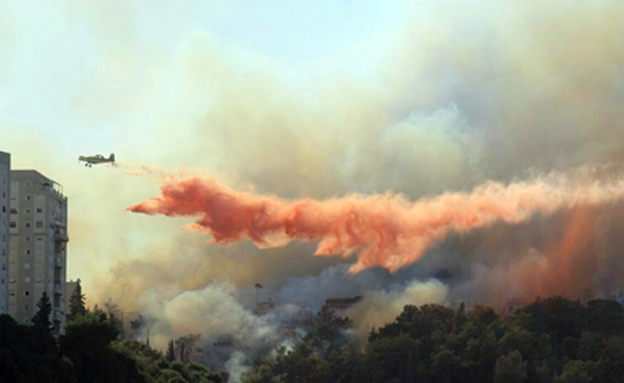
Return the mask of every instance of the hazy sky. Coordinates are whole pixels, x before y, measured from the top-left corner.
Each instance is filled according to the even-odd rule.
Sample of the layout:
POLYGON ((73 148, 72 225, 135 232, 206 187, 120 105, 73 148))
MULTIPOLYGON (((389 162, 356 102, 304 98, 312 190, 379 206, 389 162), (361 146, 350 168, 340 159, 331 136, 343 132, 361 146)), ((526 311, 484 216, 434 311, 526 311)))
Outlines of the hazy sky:
POLYGON ((104 1, 0 1, 0 150, 11 152, 14 169, 35 168, 63 185, 70 204, 68 277, 85 279, 87 296, 103 298, 108 294, 138 296, 151 286, 199 289, 218 279, 232 281, 236 287, 285 282, 289 277, 317 275, 329 266, 350 260, 310 257, 314 247, 295 243, 283 249, 258 250, 247 242, 226 248, 204 243, 206 238, 179 229, 191 220, 133 215, 123 209, 158 193, 158 181, 124 175, 133 163, 214 173, 228 186, 288 197, 326 198, 354 193, 397 192, 411 200, 441 192, 468 190, 487 180, 507 182, 534 172, 564 171, 584 165, 619 164, 624 160, 624 89, 623 2, 608 0, 585 2, 500 2, 433 0, 410 1, 104 1), (77 159, 80 154, 113 153, 123 166, 119 169, 80 166, 77 159), (109 283, 120 289, 112 294, 109 283))
MULTIPOLYGON (((87 264, 109 264, 92 257, 89 242, 80 240, 79 234, 88 229, 106 236, 111 227, 130 217, 122 209, 135 200, 121 195, 120 182, 133 189, 138 181, 130 185, 118 173, 112 178, 103 175, 108 169, 86 169, 77 164, 77 155, 116 152, 118 161, 145 163, 173 167, 188 164, 186 159, 177 160, 176 153, 187 151, 186 145, 192 145, 192 127, 175 125, 160 119, 173 112, 180 101, 180 63, 185 50, 197 42, 217 45, 224 55, 251 57, 231 60, 231 65, 243 67, 253 60, 294 72, 296 77, 309 71, 320 73, 340 66, 340 57, 350 50, 367 49, 370 42, 394 31, 403 22, 405 5, 398 2, 350 1, 333 2, 327 1, 309 2, 287 1, 266 2, 160 1, 111 1, 107 2, 55 1, 33 2, 2 0, 0 8, 0 149, 11 152, 14 168, 36 168, 62 184, 69 199, 71 242, 69 249, 68 278, 80 277, 92 270, 87 264), (108 203, 113 198, 118 204, 108 203)), ((374 63, 363 61, 344 69, 368 72, 374 63)), ((210 152, 206 152, 195 165, 201 167, 212 162, 210 152)))

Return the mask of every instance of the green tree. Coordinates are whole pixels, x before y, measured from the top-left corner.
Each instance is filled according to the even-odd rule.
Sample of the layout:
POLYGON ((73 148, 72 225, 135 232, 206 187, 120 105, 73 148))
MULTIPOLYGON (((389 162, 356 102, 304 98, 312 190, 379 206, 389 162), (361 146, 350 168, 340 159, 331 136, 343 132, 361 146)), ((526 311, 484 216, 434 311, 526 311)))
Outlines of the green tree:
POLYGON ((588 324, 589 330, 600 332, 606 335, 610 335, 621 334, 624 330, 624 314, 622 306, 616 301, 598 299, 587 302, 588 324))
POLYGON ((262 364, 259 368, 249 374, 242 379, 242 383, 284 383, 284 379, 281 375, 276 375, 270 365, 266 364, 262 364))
POLYGON ((61 380, 60 378, 59 366, 61 362, 55 340, 48 330, 40 326, 28 326, 19 324, 8 315, 0 315, 0 382, 5 383, 21 382, 36 383, 72 382, 73 372, 68 370, 61 380))
POLYGON ((188 334, 190 335, 183 336, 179 338, 175 341, 175 345, 178 350, 179 360, 186 363, 190 362, 190 359, 194 350, 195 350, 195 346, 196 342, 200 339, 201 335, 199 334, 188 334))
POLYGON ((590 383, 592 380, 590 372, 595 368, 593 362, 585 362, 578 360, 572 360, 565 365, 561 374, 555 379, 554 383, 590 383))
POLYGON ((275 366, 273 370, 276 376, 282 376, 286 383, 296 383, 303 382, 314 383, 335 382, 335 379, 331 376, 331 372, 328 361, 315 353, 313 349, 309 344, 303 342, 295 345, 294 350, 287 352, 282 348, 277 357, 275 366))
POLYGON ((434 355, 432 363, 432 371, 434 375, 434 381, 442 383, 457 381, 460 364, 460 359, 453 351, 443 348, 434 355))
POLYGON ((474 304, 471 308, 470 312, 473 317, 480 325, 487 326, 493 322, 498 319, 498 317, 494 310, 491 307, 480 304, 474 304))
POLYGON ((81 282, 79 278, 76 283, 76 287, 72 293, 70 297, 69 308, 69 312, 68 319, 72 320, 71 319, 79 315, 84 315, 87 311, 85 303, 85 295, 82 293, 81 282))
POLYGON ((32 323, 36 326, 40 326, 46 330, 51 333, 53 329, 50 317, 52 313, 52 307, 51 302, 45 290, 42 295, 37 304, 38 311, 32 319, 32 323))
POLYGON ((175 351, 174 340, 172 339, 168 342, 168 346, 166 354, 166 359, 171 362, 175 361, 175 351))
POLYGON ((332 351, 338 350, 346 346, 349 340, 344 330, 351 328, 352 323, 349 318, 337 316, 334 311, 326 306, 323 306, 315 319, 316 323, 304 338, 304 341, 323 356, 327 356, 332 351))
POLYGON ((526 362, 522 360, 522 355, 517 350, 502 356, 497 359, 494 371, 494 383, 520 383, 525 382, 527 377, 526 370, 526 362))
POLYGON ((123 322, 123 314, 121 310, 116 303, 115 303, 109 298, 105 303, 105 311, 110 321, 116 328, 119 334, 122 338, 125 337, 123 322))
POLYGON ((103 311, 99 310, 77 317, 68 322, 65 333, 60 339, 61 352, 73 361, 80 382, 112 382, 117 374, 121 374, 124 369, 116 356, 110 348, 111 343, 118 338, 118 332, 116 328, 103 311))

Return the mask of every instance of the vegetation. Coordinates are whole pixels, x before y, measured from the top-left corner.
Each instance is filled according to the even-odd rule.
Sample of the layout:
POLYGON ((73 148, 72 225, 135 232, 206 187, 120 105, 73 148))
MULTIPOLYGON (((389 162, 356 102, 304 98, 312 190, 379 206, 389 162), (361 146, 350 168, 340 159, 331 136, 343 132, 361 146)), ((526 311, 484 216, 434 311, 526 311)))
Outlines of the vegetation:
POLYGON ((193 350, 195 350, 195 346, 196 342, 201 338, 200 334, 191 334, 178 338, 175 342, 175 347, 178 351, 179 358, 182 362, 189 363, 193 350))
POLYGON ((74 316, 67 324, 66 333, 57 340, 52 335, 44 320, 50 317, 45 315, 47 305, 42 297, 43 303, 33 321, 33 326, 19 324, 8 315, 0 315, 0 382, 13 383, 109 383, 194 383, 224 383, 224 377, 199 364, 169 361, 159 352, 142 343, 121 339, 118 328, 118 320, 98 308, 74 316))
MULTIPOLYGON (((366 344, 357 344, 351 336, 351 320, 337 316, 330 309, 321 310, 313 323, 313 328, 289 349, 281 348, 267 360, 257 362, 244 378, 244 383, 355 383, 407 382, 438 383, 504 383, 523 382, 553 383, 588 382, 624 382, 624 321, 622 306, 615 301, 593 300, 585 304, 559 297, 538 300, 508 317, 501 317, 490 307, 475 304, 469 311, 462 306, 457 311, 440 305, 405 306, 402 313, 391 323, 370 332, 366 344)), ((42 296, 32 326, 19 324, 7 315, 0 316, 0 382, 104 383, 111 382, 161 383, 226 382, 226 377, 188 360, 200 335, 191 334, 169 342, 165 355, 140 342, 121 339, 114 308, 86 310, 69 320, 65 334, 56 340, 50 333, 48 305, 42 296)))
POLYGON ((34 316, 31 321, 35 326, 39 326, 43 329, 45 329, 48 333, 52 333, 53 327, 50 319, 52 311, 52 307, 51 302, 46 292, 43 292, 42 296, 37 303, 38 312, 34 316))
POLYGON ((616 301, 594 300, 585 305, 560 297, 540 299, 506 318, 499 317, 492 308, 476 304, 467 312, 462 305, 457 311, 440 305, 406 306, 395 321, 371 332, 365 346, 357 347, 352 343, 340 341, 348 334, 349 320, 340 320, 331 312, 320 312, 316 327, 289 351, 282 348, 274 358, 258 363, 245 378, 244 383, 357 382, 488 383, 538 382, 542 383, 593 382, 624 382, 624 320, 622 307, 616 301))
POLYGON ((77 316, 86 314, 87 311, 85 303, 85 296, 82 292, 81 282, 79 278, 76 283, 76 286, 70 297, 69 306, 69 312, 68 319, 76 318, 77 316))

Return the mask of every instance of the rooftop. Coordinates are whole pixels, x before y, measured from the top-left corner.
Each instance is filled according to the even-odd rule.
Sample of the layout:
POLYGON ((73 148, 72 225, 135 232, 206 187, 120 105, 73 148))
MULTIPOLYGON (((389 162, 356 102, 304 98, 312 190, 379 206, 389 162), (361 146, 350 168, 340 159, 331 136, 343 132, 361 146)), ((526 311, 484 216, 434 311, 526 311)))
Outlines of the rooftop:
POLYGON ((49 187, 51 191, 59 197, 59 198, 66 199, 63 194, 63 189, 61 185, 55 181, 45 176, 38 171, 34 170, 24 169, 26 170, 11 170, 11 177, 13 181, 30 180, 36 180, 41 182, 43 187, 49 187))

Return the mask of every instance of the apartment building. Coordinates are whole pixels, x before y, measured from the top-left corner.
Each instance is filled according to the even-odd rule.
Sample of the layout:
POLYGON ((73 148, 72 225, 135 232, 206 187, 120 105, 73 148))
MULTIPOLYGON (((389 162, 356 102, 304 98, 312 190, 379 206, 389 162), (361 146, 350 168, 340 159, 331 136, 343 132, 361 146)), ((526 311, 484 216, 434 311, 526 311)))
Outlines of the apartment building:
POLYGON ((10 195, 10 162, 11 158, 9 153, 0 152, 0 314, 7 314, 8 302, 8 271, 9 239, 9 229, 10 195))
POLYGON ((9 260, 8 277, 8 311, 18 322, 29 324, 37 309, 36 304, 45 290, 52 304, 52 321, 56 335, 64 333, 65 321, 66 270, 67 220, 67 198, 63 195, 61 186, 35 170, 15 170, 10 172, 9 260))

